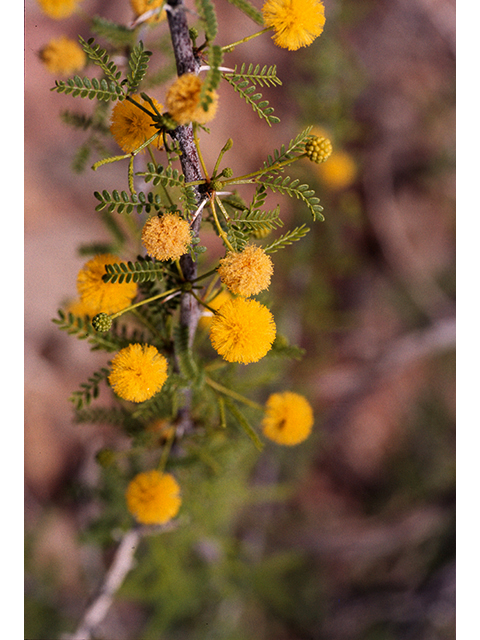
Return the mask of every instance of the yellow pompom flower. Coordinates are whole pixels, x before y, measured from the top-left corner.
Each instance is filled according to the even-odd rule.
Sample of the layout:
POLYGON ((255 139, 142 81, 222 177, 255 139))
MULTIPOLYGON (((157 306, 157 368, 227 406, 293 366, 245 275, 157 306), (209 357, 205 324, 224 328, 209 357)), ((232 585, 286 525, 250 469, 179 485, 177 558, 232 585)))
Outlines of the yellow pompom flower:
POLYGON ((278 46, 292 51, 311 44, 323 31, 325 20, 323 3, 319 0, 267 0, 264 4, 262 10, 265 26, 273 29, 275 33, 273 37, 274 43, 278 46))
POLYGON ((320 136, 311 136, 305 144, 305 151, 306 155, 309 159, 317 164, 320 164, 324 162, 331 156, 333 149, 331 141, 327 138, 320 136))
POLYGON ((85 311, 88 315, 93 316, 101 312, 108 314, 115 313, 130 305, 137 292, 137 284, 132 282, 128 283, 106 283, 101 279, 105 272, 105 265, 121 262, 121 259, 114 255, 110 254, 99 254, 87 262, 80 271, 77 278, 77 289, 85 311))
POLYGON ((111 363, 111 372, 108 378, 110 384, 117 395, 122 399, 135 402, 142 402, 154 396, 163 386, 167 378, 167 370, 168 364, 166 358, 152 345, 131 344, 116 354, 111 363))
POLYGON ((202 82, 200 78, 190 72, 178 77, 168 91, 166 97, 166 106, 171 117, 182 126, 193 121, 204 124, 212 120, 216 113, 218 105, 218 94, 214 91, 209 94, 212 99, 206 112, 200 103, 200 95, 202 87, 202 82))
POLYGON ((265 406, 265 413, 262 423, 263 432, 265 436, 279 444, 291 446, 301 443, 310 435, 314 422, 312 409, 306 398, 299 394, 291 392, 273 393, 268 399, 265 406))
MULTIPOLYGON (((150 10, 158 8, 165 4, 165 0, 130 0, 130 4, 137 17, 150 10)), ((147 19, 147 22, 156 24, 165 20, 166 18, 166 9, 154 15, 147 19)))
POLYGON ((169 260, 176 260, 186 253, 191 240, 191 231, 189 223, 178 215, 171 213, 167 213, 160 217, 155 216, 148 219, 145 224, 142 231, 142 242, 149 256, 162 261, 169 260))
POLYGON ((318 170, 321 178, 324 183, 333 190, 341 190, 346 188, 353 184, 357 176, 357 166, 354 159, 348 152, 340 150, 333 152, 327 163, 319 165, 318 170))
POLYGON ((77 42, 69 38, 63 36, 58 39, 52 40, 40 51, 39 56, 44 65, 50 73, 68 75, 80 71, 85 67, 87 58, 85 52, 77 42))
POLYGON ((273 266, 271 258, 267 255, 263 249, 254 245, 247 245, 243 251, 239 253, 231 251, 220 261, 218 272, 222 281, 233 294, 248 297, 256 294, 263 290, 268 289, 273 271, 273 266))
MULTIPOLYGON (((134 151, 150 138, 156 131, 155 124, 150 116, 129 100, 125 100, 118 102, 112 110, 110 130, 115 140, 125 153, 130 153, 134 151)), ((149 103, 138 95, 132 95, 131 98, 151 112, 152 108, 149 103)), ((154 99, 151 100, 160 114, 164 107, 154 99)), ((162 137, 158 136, 153 143, 160 149, 162 142, 162 137)))
POLYGON ((54 19, 63 19, 68 17, 74 13, 82 0, 37 0, 43 12, 50 17, 54 19))
POLYGON ((270 350, 276 334, 276 328, 272 314, 265 306, 255 300, 241 298, 237 298, 223 304, 213 318, 210 329, 210 339, 213 347, 227 362, 237 362, 245 364, 258 361, 270 350))
POLYGON ((170 474, 153 470, 137 474, 129 484, 126 491, 126 501, 128 510, 139 523, 147 525, 165 524, 177 515, 181 505, 180 487, 174 477, 170 474))

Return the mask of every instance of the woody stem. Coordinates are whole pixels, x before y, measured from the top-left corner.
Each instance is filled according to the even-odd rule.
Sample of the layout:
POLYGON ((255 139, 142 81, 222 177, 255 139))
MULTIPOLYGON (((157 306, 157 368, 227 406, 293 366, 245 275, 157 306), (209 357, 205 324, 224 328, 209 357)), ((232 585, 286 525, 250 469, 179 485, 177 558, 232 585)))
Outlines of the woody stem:
MULTIPOLYGON (((168 0, 169 10, 167 14, 173 49, 175 57, 178 76, 188 73, 197 73, 200 65, 194 56, 192 44, 190 37, 183 0, 168 0)), ((202 180, 201 166, 195 144, 192 125, 179 126, 172 132, 172 136, 178 141, 182 154, 180 158, 186 183, 202 180)), ((183 294, 181 303, 180 322, 183 326, 187 326, 189 331, 189 342, 193 342, 199 316, 198 304, 192 296, 183 294)), ((180 260, 181 268, 186 281, 191 281, 197 276, 197 267, 196 263, 190 254, 185 254, 180 260)), ((192 235, 198 237, 201 220, 199 215, 192 225, 192 235)), ((196 191, 197 207, 201 201, 201 191, 197 186, 196 191)))

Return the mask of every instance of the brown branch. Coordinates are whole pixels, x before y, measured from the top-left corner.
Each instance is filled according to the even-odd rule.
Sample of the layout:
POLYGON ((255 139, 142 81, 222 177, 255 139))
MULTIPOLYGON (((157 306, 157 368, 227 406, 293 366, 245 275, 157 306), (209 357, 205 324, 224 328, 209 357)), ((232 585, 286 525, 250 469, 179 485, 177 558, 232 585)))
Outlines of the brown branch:
MULTIPOLYGON (((192 43, 190 37, 183 0, 168 0, 169 9, 167 15, 178 75, 180 76, 186 73, 197 73, 200 66, 194 55, 192 43)), ((178 141, 182 154, 180 159, 186 182, 192 182, 202 179, 201 167, 194 141, 192 125, 180 126, 172 132, 172 137, 178 141)), ((197 301, 190 294, 183 294, 181 303, 180 316, 180 325, 188 326, 190 345, 193 341, 199 318, 199 310, 197 301)), ((180 261, 184 277, 188 281, 192 281, 197 275, 196 263, 188 253, 182 257, 180 261)), ((201 220, 200 214, 191 226, 194 236, 198 236, 201 220)), ((197 187, 196 192, 197 206, 201 200, 201 192, 197 187)))
POLYGON ((157 527, 135 527, 125 533, 115 553, 114 558, 99 590, 97 595, 87 609, 76 631, 72 634, 66 634, 62 636, 63 640, 90 640, 97 628, 105 618, 114 600, 115 596, 133 565, 135 552, 143 537, 171 531, 178 527, 180 521, 176 520, 157 527))
POLYGON ((87 609, 81 622, 75 633, 64 638, 68 640, 89 640, 97 627, 104 619, 113 602, 115 594, 118 590, 132 566, 134 554, 141 538, 141 534, 139 529, 132 529, 125 534, 117 550, 113 561, 110 568, 107 573, 98 595, 87 609))

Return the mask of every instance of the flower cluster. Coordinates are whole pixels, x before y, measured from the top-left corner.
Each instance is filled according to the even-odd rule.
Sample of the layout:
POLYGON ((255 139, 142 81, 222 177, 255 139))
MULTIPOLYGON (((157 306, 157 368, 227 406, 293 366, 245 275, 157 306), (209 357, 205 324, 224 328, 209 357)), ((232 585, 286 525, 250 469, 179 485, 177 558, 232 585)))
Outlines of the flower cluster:
POLYGON ((199 77, 191 73, 186 73, 177 78, 168 91, 166 97, 166 105, 169 113, 173 119, 181 125, 184 125, 194 121, 200 124, 205 124, 214 118, 218 105, 218 94, 214 91, 209 93, 210 101, 207 110, 204 109, 200 101, 201 97, 202 83, 199 77))
POLYGON ((258 293, 263 290, 268 289, 273 271, 272 261, 262 248, 254 245, 247 245, 243 251, 239 253, 235 252, 228 252, 224 258, 220 260, 220 264, 218 271, 222 281, 232 293, 240 296, 249 297, 258 293))
POLYGON ((275 44, 280 47, 293 51, 311 44, 323 31, 325 20, 323 3, 319 0, 267 0, 263 6, 262 10, 265 26, 273 29, 275 33, 273 37, 275 44))
POLYGON ((305 144, 305 152, 307 157, 312 161, 318 164, 325 162, 331 155, 333 150, 331 142, 328 138, 316 136, 312 136, 305 144))
POLYGON ((167 370, 168 364, 166 358, 152 345, 132 344, 118 352, 111 362, 111 372, 108 379, 111 386, 119 397, 126 400, 136 402, 142 402, 150 398, 161 390, 167 378, 167 370))
POLYGON ((101 312, 108 314, 117 312, 129 305, 137 293, 137 284, 125 282, 121 284, 115 283, 105 283, 102 278, 105 273, 105 265, 121 262, 117 256, 110 254, 99 254, 88 261, 80 271, 77 278, 77 289, 86 315, 94 316, 101 312))
POLYGON ((142 231, 142 242, 149 256, 162 261, 169 260, 176 260, 186 253, 191 240, 191 232, 189 223, 178 215, 171 213, 167 213, 160 217, 155 216, 148 219, 145 224, 142 231))
POLYGON ((291 392, 274 393, 267 399, 265 410, 265 415, 262 422, 263 432, 265 436, 279 444, 291 446, 301 443, 310 435, 313 424, 313 412, 311 407, 307 400, 299 394, 291 392))
POLYGON ((76 10, 81 1, 82 0, 38 0, 39 5, 44 13, 51 18, 59 20, 62 19, 67 18, 73 14, 76 10))
POLYGON ((181 505, 180 487, 172 474, 162 473, 155 470, 140 473, 129 483, 126 493, 127 508, 139 523, 147 525, 160 525, 165 524, 177 515, 181 505))
MULTIPOLYGON (((139 96, 134 94, 130 96, 131 100, 127 99, 117 103, 113 109, 111 116, 111 123, 110 130, 117 143, 125 153, 130 153, 136 150, 146 141, 153 136, 156 131, 156 125, 152 119, 151 115, 138 106, 139 105, 151 113, 152 109, 149 103, 139 96)), ((154 99, 151 100, 160 114, 164 107, 154 99)), ((158 136, 154 142, 158 149, 161 145, 161 136, 158 136)))
POLYGON ((86 61, 86 54, 77 42, 69 38, 63 36, 59 38, 52 40, 40 51, 39 55, 47 70, 52 73, 66 75, 80 71, 85 67, 86 61))
MULTIPOLYGON (((177 68, 195 70, 179 75, 167 90, 163 105, 142 91, 159 84, 163 69, 147 78, 149 52, 140 37, 168 16, 171 27, 174 9, 162 0, 128 0, 136 19, 127 29, 128 46, 111 44, 104 50, 82 39, 83 48, 67 38, 53 40, 39 52, 46 70, 61 74, 78 73, 88 63, 101 68, 102 80, 76 77, 55 83, 57 91, 103 101, 106 108, 96 110, 88 145, 82 149, 101 151, 98 135, 109 132, 124 154, 102 156, 92 168, 125 160, 129 191, 96 192, 106 225, 112 233, 111 252, 97 255, 86 262, 76 277, 79 298, 68 315, 60 312, 63 327, 111 354, 110 369, 102 368, 74 395, 80 412, 95 383, 107 380, 121 407, 114 419, 135 437, 129 478, 137 472, 142 459, 136 447, 143 448, 148 469, 157 458, 159 468, 134 475, 125 493, 127 509, 140 525, 162 525, 176 516, 182 503, 178 481, 164 470, 173 465, 168 456, 189 447, 177 446, 183 436, 209 437, 217 423, 223 427, 231 415, 257 443, 258 437, 241 410, 241 404, 258 409, 262 435, 278 444, 293 447, 310 436, 314 422, 312 407, 304 396, 290 391, 270 394, 264 407, 242 396, 232 385, 233 376, 218 373, 232 369, 225 363, 256 364, 272 350, 275 355, 290 355, 276 328, 272 311, 253 297, 269 289, 274 269, 271 254, 306 235, 305 224, 259 247, 266 235, 282 226, 279 208, 262 211, 268 189, 303 200, 316 221, 322 208, 309 186, 282 174, 293 161, 307 158, 320 166, 333 152, 327 136, 310 134, 310 127, 268 158, 260 170, 240 176, 222 160, 233 144, 230 138, 220 151, 210 172, 208 154, 201 153, 201 138, 208 130, 203 126, 215 117, 220 99, 214 89, 220 81, 227 81, 268 125, 279 120, 255 87, 281 84, 274 67, 222 67, 222 55, 254 35, 227 46, 213 45, 215 26, 213 4, 202 16, 206 41, 196 47, 197 31, 182 23, 182 46, 189 47, 186 66, 172 27, 177 68), (223 242, 222 256, 215 262, 196 260, 206 248, 200 243, 199 230, 204 222, 212 225, 218 242, 223 242), (131 239, 142 246, 144 255, 126 263, 114 254, 139 250, 128 244, 131 239), (252 185, 253 199, 250 205, 237 196, 234 185, 252 185), (112 217, 118 213, 138 213, 129 217, 128 234, 112 217), (115 320, 128 312, 134 317, 121 324, 115 320), (201 333, 196 343, 197 320, 209 334, 201 333), (106 275, 106 266, 122 262, 119 268, 106 275), (148 153, 148 162, 136 155, 142 151, 148 153), (204 361, 216 353, 220 357, 209 363, 204 361), (152 185, 143 191, 139 183, 143 181, 152 185), (208 70, 205 83, 198 74, 208 70), (95 332, 85 325, 87 315, 95 332)), ((323 32, 325 18, 322 0, 264 0, 262 12, 265 27, 254 36, 270 30, 275 45, 293 51, 308 46, 323 32)), ((55 19, 68 18, 82 0, 38 0, 43 11, 55 19)), ((337 154, 338 163, 324 173, 325 183, 342 174, 345 183, 353 168, 337 154)), ((117 466, 114 452, 106 448, 98 453, 98 463, 105 467, 117 466)), ((153 58, 157 65, 158 49, 153 58)))
POLYGON ((256 362, 265 356, 272 346, 276 333, 276 327, 271 312, 263 305, 254 299, 236 298, 222 305, 213 319, 210 328, 210 337, 213 348, 227 361, 246 364, 256 362))

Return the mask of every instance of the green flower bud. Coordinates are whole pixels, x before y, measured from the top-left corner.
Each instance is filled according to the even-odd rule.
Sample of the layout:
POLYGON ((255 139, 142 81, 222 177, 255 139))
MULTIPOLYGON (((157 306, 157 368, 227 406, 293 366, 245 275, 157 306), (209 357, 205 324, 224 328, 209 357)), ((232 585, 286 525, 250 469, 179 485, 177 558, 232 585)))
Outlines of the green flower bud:
POLYGON ((189 30, 189 36, 194 44, 199 35, 199 32, 197 28, 195 27, 190 27, 189 30))
POLYGON ((222 174, 221 175, 226 178, 229 178, 233 176, 233 172, 232 168, 228 167, 226 167, 222 170, 222 174))
POLYGON ((112 319, 108 314, 104 313, 100 313, 93 317, 92 321, 92 325, 97 332, 104 332, 109 331, 112 325, 112 319))
POLYGON ((331 154, 333 149, 331 142, 327 138, 315 136, 309 139, 305 144, 305 152, 308 158, 314 162, 319 164, 327 160, 331 154))
POLYGON ((224 152, 225 152, 231 149, 233 145, 233 141, 232 138, 229 138, 225 144, 222 150, 224 152))
POLYGON ((218 180, 214 180, 211 184, 211 188, 215 191, 221 191, 223 187, 223 183, 222 182, 218 180))

